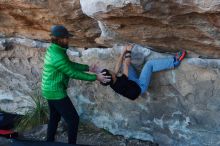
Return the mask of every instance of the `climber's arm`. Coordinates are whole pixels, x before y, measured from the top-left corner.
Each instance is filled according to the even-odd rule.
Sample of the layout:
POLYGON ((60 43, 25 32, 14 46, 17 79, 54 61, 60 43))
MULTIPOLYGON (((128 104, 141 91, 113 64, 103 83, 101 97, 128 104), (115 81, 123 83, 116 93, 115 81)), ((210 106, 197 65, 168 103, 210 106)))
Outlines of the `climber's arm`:
POLYGON ((118 74, 120 68, 122 64, 124 53, 120 54, 120 55, 118 59, 114 70, 115 74, 118 74))
POLYGON ((128 78, 129 67, 131 63, 131 56, 127 56, 126 54, 125 58, 126 57, 123 62, 123 74, 127 76, 128 78))
POLYGON ((115 74, 118 74, 120 68, 122 64, 124 56, 127 50, 127 45, 125 45, 122 52, 119 57, 116 64, 114 71, 115 71, 115 74))

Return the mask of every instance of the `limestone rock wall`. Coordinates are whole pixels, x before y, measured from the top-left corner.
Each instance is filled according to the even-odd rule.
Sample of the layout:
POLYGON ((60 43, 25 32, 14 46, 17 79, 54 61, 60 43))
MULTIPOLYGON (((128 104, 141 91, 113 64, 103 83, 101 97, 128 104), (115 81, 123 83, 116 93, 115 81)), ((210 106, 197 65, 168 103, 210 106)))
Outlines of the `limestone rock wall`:
MULTIPOLYGON (((148 92, 134 101, 132 101, 113 92, 111 88, 102 86, 98 83, 94 84, 94 83, 78 81, 72 81, 68 90, 73 102, 77 108, 81 118, 91 121, 99 127, 104 128, 114 134, 121 135, 130 138, 135 138, 145 140, 150 140, 166 146, 176 145, 181 146, 191 145, 195 146, 202 145, 218 145, 220 136, 219 129, 219 95, 220 71, 219 73, 220 61, 217 59, 207 59, 191 58, 183 61, 180 67, 176 69, 161 72, 153 74, 152 80, 148 92)), ((101 62, 102 67, 112 69, 115 63, 111 60, 115 60, 118 53, 117 49, 102 50, 98 49, 88 50, 83 53, 82 62, 89 63, 101 62)), ((134 59, 135 67, 140 71, 139 65, 142 64, 151 59, 167 57, 171 55, 165 54, 161 54, 151 51, 151 54, 146 56, 142 54, 149 54, 147 53, 139 54, 137 60, 134 59)))
POLYGON ((5 39, 0 39, 0 45, 2 48, 0 51, 0 109, 6 111, 10 112, 14 112, 22 114, 27 110, 29 106, 32 106, 32 103, 30 101, 30 96, 36 96, 35 91, 39 89, 40 84, 41 80, 41 72, 43 63, 44 49, 42 49, 42 46, 47 46, 47 44, 43 44, 39 41, 29 40, 31 39, 11 38, 7 38, 5 39))
MULTIPOLYGON (((97 82, 90 82, 71 80, 68 90, 68 93, 72 100, 82 120, 87 120, 94 123, 97 127, 105 129, 116 135, 121 135, 130 138, 135 138, 143 140, 150 140, 166 146, 175 145, 210 145, 214 146, 219 144, 219 139, 220 135, 219 130, 219 87, 220 80, 219 76, 220 62, 218 59, 211 59, 189 58, 182 62, 181 66, 176 69, 161 72, 153 74, 151 83, 147 92, 134 101, 132 101, 113 92, 111 88, 102 86, 97 82)), ((24 113, 27 107, 32 105, 25 99, 30 99, 29 93, 39 87, 41 82, 41 74, 45 49, 39 48, 35 46, 45 46, 49 45, 38 41, 30 40, 23 40, 23 43, 30 44, 26 46, 22 45, 22 39, 14 38, 4 40, 11 43, 7 49, 1 51, 0 76, 1 74, 0 83, 0 108, 7 111, 12 112, 24 113)), ((104 68, 113 69, 116 59, 122 48, 119 44, 113 48, 103 49, 97 48, 89 49, 81 52, 82 57, 75 57, 70 54, 77 54, 73 50, 69 50, 70 59, 79 62, 89 64, 97 63, 104 68)), ((151 59, 173 56, 172 54, 158 53, 151 51, 147 48, 137 45, 132 53, 132 62, 139 73, 145 62, 151 59)))
POLYGON ((220 29, 219 12, 220 4, 218 0, 180 0, 128 0, 110 0, 106 1, 102 0, 80 0, 83 12, 89 16, 99 21, 99 25, 101 25, 102 33, 100 37, 96 40, 98 43, 109 44, 120 41, 127 41, 134 42, 156 48, 162 51, 173 51, 180 48, 186 49, 196 53, 202 56, 219 58, 220 52, 219 43, 220 45, 219 34, 220 29))
POLYGON ((189 54, 178 69, 154 73, 148 92, 133 102, 116 94, 108 87, 103 87, 97 82, 92 83, 72 80, 68 92, 82 119, 92 121, 96 126, 106 129, 114 134, 132 138, 157 142, 161 145, 195 146, 200 145, 218 146, 220 142, 219 115, 219 86, 220 80, 219 75, 220 63, 219 58, 220 54, 219 47, 219 9, 220 3, 216 0, 117 0, 65 0, 61 1, 55 0, 21 0, 17 1, 11 0, 0 0, 0 108, 7 111, 23 113, 27 106, 32 106, 24 99, 29 99, 29 93, 40 86, 43 58, 49 39, 49 30, 52 24, 64 24, 76 36, 71 39, 71 45, 79 47, 107 46, 107 49, 94 48, 83 51, 81 48, 82 58, 71 57, 75 52, 69 52, 71 59, 80 62, 89 64, 98 62, 105 68, 113 69, 114 62, 121 49, 120 45, 112 47, 116 44, 122 44, 126 42, 132 42, 143 46, 136 47, 132 57, 133 62, 139 71, 145 62, 150 59, 170 56, 180 48, 188 50, 189 54), (157 53, 153 51, 164 52, 157 53))
POLYGON ((40 1, 34 0, 22 0, 18 1, 10 0, 0 0, 0 18, 1 22, 0 27, 0 33, 5 36, 19 36, 49 41, 49 30, 52 24, 64 24, 71 32, 75 34, 75 37, 71 39, 71 44, 78 47, 92 47, 103 46, 112 47, 115 43, 128 42, 132 42, 152 47, 156 50, 164 52, 173 52, 181 48, 186 49, 200 56, 208 58, 219 58, 220 54, 219 47, 219 28, 220 24, 219 19, 219 9, 220 5, 218 0, 181 0, 183 1, 175 0, 107 0, 109 1, 101 0, 44 0, 40 1))
POLYGON ((81 8, 79 0, 62 0, 62 2, 58 0, 21 0, 17 1, 13 0, 0 0, 0 34, 8 37, 13 36, 19 36, 26 37, 34 39, 49 41, 50 38, 49 33, 51 26, 57 24, 65 25, 71 32, 75 34, 75 37, 71 39, 71 44, 75 46, 85 47, 98 46, 94 41, 95 38, 99 36, 100 32, 97 22, 91 18, 83 14, 81 8))

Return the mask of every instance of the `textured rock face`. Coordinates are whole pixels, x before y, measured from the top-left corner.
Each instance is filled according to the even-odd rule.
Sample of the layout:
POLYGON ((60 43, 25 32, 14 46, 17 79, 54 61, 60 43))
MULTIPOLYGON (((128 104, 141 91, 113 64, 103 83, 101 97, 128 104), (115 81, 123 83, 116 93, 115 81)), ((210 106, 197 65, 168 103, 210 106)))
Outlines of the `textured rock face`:
POLYGON ((1 39, 0 43, 4 49, 0 51, 0 109, 10 112, 15 112, 23 114, 27 108, 27 107, 32 105, 30 102, 30 93, 38 88, 39 88, 39 83, 41 80, 41 72, 43 60, 43 56, 44 52, 43 52, 36 46, 45 46, 48 44, 43 44, 40 42, 27 39, 12 38, 10 39, 1 39))
POLYGON ((100 45, 111 47, 115 43, 128 41, 152 47, 161 51, 173 51, 182 48, 186 49, 204 57, 212 57, 216 58, 220 57, 220 49, 219 30, 220 25, 218 12, 220 5, 218 0, 189 0, 191 1, 183 0, 160 0, 156 1, 152 0, 88 0, 65 0, 61 1, 57 0, 44 0, 40 1, 34 0, 22 0, 18 1, 10 0, 5 1, 0 1, 0 21, 1 19, 0 30, 1 34, 8 36, 24 36, 35 39, 49 40, 49 30, 52 24, 64 24, 70 31, 76 35, 75 37, 71 39, 71 44, 80 47, 94 47, 100 45))
MULTIPOLYGON (((129 138, 135 138, 143 140, 150 140, 166 146, 175 145, 218 145, 220 136, 219 129, 219 91, 220 75, 219 71, 220 67, 220 61, 216 59, 207 59, 191 58, 185 60, 178 69, 165 71, 153 74, 152 80, 148 92, 134 101, 129 100, 113 92, 111 88, 102 86, 97 82, 88 82, 72 80, 68 91, 71 98, 81 118, 93 122, 97 127, 104 128, 112 133, 116 135, 122 135, 129 138)), ((14 44, 1 51, 0 55, 1 61, 0 68, 0 93, 0 108, 7 111, 23 113, 30 104, 26 99, 30 99, 28 93, 40 85, 42 64, 44 51, 43 52, 36 46, 48 46, 37 41, 23 40, 23 43, 29 44, 29 47, 14 44)), ((82 58, 71 57, 74 61, 90 64, 98 62, 105 68, 113 69, 115 62, 113 62, 119 54, 122 48, 116 45, 115 48, 103 49, 89 49, 82 52, 82 58)), ((137 69, 140 70, 141 66, 149 59, 171 56, 166 54, 161 54, 150 51, 146 48, 137 46, 132 54, 132 61, 137 69)), ((17 42, 21 43, 23 39, 14 38, 2 40, 2 42, 17 42)))
MULTIPOLYGON (((198 55, 205 57, 220 58, 219 43, 219 29, 220 25, 218 13, 220 3, 216 0, 193 0, 189 1, 183 0, 117 0, 63 0, 62 2, 57 0, 22 0, 18 1, 8 0, 0 1, 0 81, 0 108, 7 111, 23 113, 26 107, 31 105, 23 99, 29 98, 28 93, 40 86, 43 57, 44 52, 39 48, 44 48, 48 45, 41 42, 23 38, 21 37, 44 40, 49 40, 49 29, 52 24, 63 24, 76 35, 71 41, 73 45, 82 47, 97 46, 97 43, 108 46, 112 46, 116 43, 131 42, 153 47, 153 49, 161 51, 170 52, 175 51, 180 48, 184 48, 198 55)), ((132 101, 120 96, 112 91, 109 87, 103 87, 98 83, 85 82, 72 80, 68 92, 82 119, 89 120, 99 127, 104 128, 114 134, 145 140, 151 140, 160 143, 160 145, 196 145, 219 145, 220 141, 219 116, 219 107, 220 61, 216 59, 187 58, 178 69, 161 72, 153 75, 151 85, 147 93, 136 100, 132 101)), ((82 52, 82 58, 75 59, 76 61, 90 64, 99 61, 103 67, 113 69, 114 61, 119 53, 121 48, 119 46, 114 49, 91 49, 82 52)), ((152 58, 165 57, 170 55, 151 52, 150 56, 148 48, 141 48, 140 50, 136 50, 132 58, 136 68, 140 70, 143 63, 152 58)))
POLYGON ((83 47, 95 46, 97 44, 93 41, 101 33, 98 27, 98 23, 94 20, 83 14, 80 8, 79 0, 62 0, 62 3, 58 0, 24 0, 15 1, 13 0, 0 0, 0 22, 1 20, 0 29, 0 33, 5 36, 19 36, 42 40, 49 40, 49 31, 51 26, 55 24, 62 24, 66 26, 71 32, 75 34, 75 37, 71 39, 71 44, 75 44, 73 45, 83 47))
MULTIPOLYGON (((104 128, 115 134, 145 140, 150 140, 157 142, 161 145, 184 145, 218 145, 220 136, 219 129, 219 95, 220 71, 219 73, 220 64, 220 60, 206 60, 195 58, 191 58, 184 61, 178 69, 165 71, 153 74, 152 80, 148 92, 134 101, 129 100, 113 92, 111 88, 101 86, 98 82, 98 84, 76 81, 71 82, 69 93, 81 117, 87 120, 91 121, 99 127, 104 128)), ((95 50, 88 50, 83 53, 82 60, 83 62, 88 63, 102 62, 103 67, 112 69, 114 65, 111 60, 115 60, 118 53, 117 49, 101 50, 99 49, 95 50)), ((140 61, 135 64, 136 67, 142 64, 142 60, 146 61, 153 58, 157 58, 166 57, 167 55, 151 52, 151 56, 138 56, 140 61)))
POLYGON ((219 43, 220 45, 219 35, 220 29, 219 12, 220 4, 218 0, 180 0, 157 0, 159 1, 151 0, 111 0, 107 1, 101 0, 80 0, 83 12, 89 16, 99 21, 100 28, 102 29, 102 34, 97 40, 98 43, 109 44, 120 41, 129 41, 153 47, 163 51, 172 51, 181 48, 186 49, 206 57, 214 57, 218 58, 220 55, 220 50, 219 43))

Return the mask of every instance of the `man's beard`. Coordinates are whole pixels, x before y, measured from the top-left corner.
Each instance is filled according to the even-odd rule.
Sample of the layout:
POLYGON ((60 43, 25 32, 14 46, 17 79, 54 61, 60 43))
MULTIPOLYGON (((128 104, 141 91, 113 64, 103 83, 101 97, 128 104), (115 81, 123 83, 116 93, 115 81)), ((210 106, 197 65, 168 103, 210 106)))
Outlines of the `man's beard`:
POLYGON ((67 44, 60 44, 61 47, 64 48, 68 49, 69 47, 69 45, 67 44))
POLYGON ((59 45, 60 47, 68 49, 69 48, 69 44, 62 41, 62 40, 55 38, 57 39, 52 39, 52 43, 59 45))

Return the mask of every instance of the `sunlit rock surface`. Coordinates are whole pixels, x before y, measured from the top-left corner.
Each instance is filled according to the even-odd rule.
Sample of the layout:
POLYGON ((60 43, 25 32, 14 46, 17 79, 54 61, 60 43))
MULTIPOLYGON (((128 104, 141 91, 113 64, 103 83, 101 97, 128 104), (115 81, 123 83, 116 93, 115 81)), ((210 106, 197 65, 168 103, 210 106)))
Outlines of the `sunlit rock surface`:
POLYGON ((63 1, 55 0, 11 0, 0 0, 0 34, 6 36, 19 36, 48 41, 50 40, 49 32, 51 26, 59 24, 64 25, 75 35, 71 40, 71 44, 75 46, 86 47, 98 46, 97 45, 94 40, 100 34, 100 30, 96 21, 83 14, 81 8, 79 0, 61 0, 63 1))
POLYGON ((101 36, 96 40, 98 43, 111 45, 113 42, 126 41, 135 42, 144 45, 153 47, 162 51, 173 51, 182 48, 192 51, 202 56, 219 58, 220 54, 220 39, 219 35, 220 29, 219 13, 220 4, 218 0, 171 0, 157 0, 159 1, 151 0, 110 0, 106 1, 102 0, 80 0, 83 12, 89 16, 97 20, 102 31, 101 36))
POLYGON ((52 24, 63 24, 76 36, 71 39, 71 44, 78 47, 92 47, 103 46, 112 47, 115 43, 126 42, 132 42, 152 47, 156 50, 164 52, 174 52, 182 47, 200 56, 208 58, 219 58, 220 54, 219 48, 220 50, 219 29, 220 25, 218 12, 220 5, 218 0, 189 0, 191 1, 183 0, 161 0, 157 1, 149 0, 110 0, 106 1, 102 0, 65 0, 61 1, 55 0, 44 0, 40 1, 34 0, 23 0, 17 1, 11 0, 4 1, 0 1, 0 18, 1 22, 0 27, 0 34, 8 36, 25 36, 29 38, 49 41, 49 31, 52 24))

